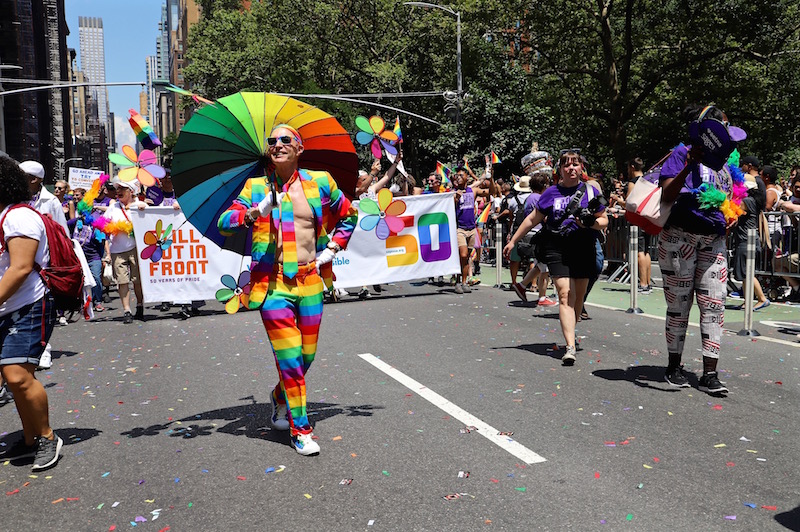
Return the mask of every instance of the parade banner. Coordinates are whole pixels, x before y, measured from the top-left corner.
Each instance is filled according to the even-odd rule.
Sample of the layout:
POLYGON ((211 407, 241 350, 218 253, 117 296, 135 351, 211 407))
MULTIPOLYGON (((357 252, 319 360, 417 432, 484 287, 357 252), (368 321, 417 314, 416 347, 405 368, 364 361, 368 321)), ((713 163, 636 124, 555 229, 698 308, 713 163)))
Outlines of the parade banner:
POLYGON ((91 188, 92 183, 101 176, 103 172, 99 170, 95 170, 73 167, 69 167, 68 184, 71 190, 77 188, 81 188, 87 191, 91 188))
POLYGON ((388 190, 380 190, 378 201, 366 199, 354 203, 359 208, 359 221, 346 250, 339 252, 334 259, 335 288, 346 288, 455 274, 460 272, 460 263, 457 244, 454 194, 450 193, 400 197, 395 199, 388 190))
POLYGON ((134 228, 140 272, 145 303, 163 302, 186 303, 196 300, 215 299, 215 293, 224 286, 221 280, 224 275, 238 276, 239 272, 249 268, 250 258, 222 249, 206 238, 186 220, 182 212, 171 207, 149 207, 143 210, 128 210, 134 228))

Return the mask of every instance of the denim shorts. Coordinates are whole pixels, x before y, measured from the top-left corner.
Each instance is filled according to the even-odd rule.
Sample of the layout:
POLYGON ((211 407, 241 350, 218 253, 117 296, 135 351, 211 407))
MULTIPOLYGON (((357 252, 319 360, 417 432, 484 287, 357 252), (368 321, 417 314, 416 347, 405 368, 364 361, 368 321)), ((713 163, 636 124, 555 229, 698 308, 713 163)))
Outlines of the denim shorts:
POLYGON ((55 318, 55 310, 51 294, 46 294, 43 298, 32 304, 27 305, 0 318, 0 365, 21 364, 31 363, 37 365, 54 328, 55 318))

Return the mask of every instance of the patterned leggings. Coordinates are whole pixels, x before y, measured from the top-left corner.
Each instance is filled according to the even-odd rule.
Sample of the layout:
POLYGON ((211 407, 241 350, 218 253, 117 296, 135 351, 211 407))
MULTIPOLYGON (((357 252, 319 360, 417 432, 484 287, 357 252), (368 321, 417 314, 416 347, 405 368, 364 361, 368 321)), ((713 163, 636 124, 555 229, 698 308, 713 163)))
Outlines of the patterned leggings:
POLYGON ((284 278, 282 269, 279 265, 277 273, 271 280, 267 297, 261 311, 261 316, 273 350, 279 375, 279 382, 272 392, 275 399, 279 404, 288 404, 290 426, 292 435, 300 433, 310 433, 312 429, 307 418, 305 376, 316 354, 318 334, 322 316, 323 298, 323 282, 316 270, 315 263, 299 264, 298 272, 293 279, 284 278))
POLYGON ((726 247, 724 237, 716 235, 696 235, 674 227, 662 231, 659 237, 658 258, 664 281, 664 291, 667 307, 665 334, 669 353, 682 354, 684 346, 689 314, 695 294, 700 312, 700 325, 703 357, 718 359, 720 354, 720 343, 724 318, 724 307, 726 295, 727 271, 726 247))

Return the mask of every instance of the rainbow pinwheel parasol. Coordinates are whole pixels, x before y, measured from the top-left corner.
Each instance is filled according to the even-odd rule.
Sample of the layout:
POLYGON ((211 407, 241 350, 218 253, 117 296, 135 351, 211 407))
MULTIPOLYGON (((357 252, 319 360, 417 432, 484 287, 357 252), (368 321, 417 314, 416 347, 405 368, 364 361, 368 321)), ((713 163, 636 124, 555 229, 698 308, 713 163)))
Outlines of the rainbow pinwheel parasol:
POLYGON ((208 238, 223 248, 245 255, 250 252, 250 231, 241 231, 230 237, 221 236, 217 228, 217 221, 221 213, 229 207, 249 178, 268 175, 270 164, 266 139, 275 125, 284 123, 296 129, 302 137, 304 149, 299 166, 304 169, 329 171, 338 186, 348 197, 353 198, 358 174, 358 158, 349 134, 334 117, 314 106, 291 98, 271 93, 256 93, 240 92, 220 99, 195 111, 181 132, 173 152, 172 177, 179 204, 188 221, 208 238))
MULTIPOLYGON (((368 119, 362 115, 355 118, 355 124, 360 130, 356 135, 357 142, 362 145, 370 145, 373 156, 379 159, 382 155, 382 151, 381 146, 388 153, 392 155, 397 155, 397 148, 392 144, 399 140, 398 135, 393 131, 387 130, 385 122, 380 116, 373 116, 368 119)), ((397 125, 399 127, 399 121, 397 125)))

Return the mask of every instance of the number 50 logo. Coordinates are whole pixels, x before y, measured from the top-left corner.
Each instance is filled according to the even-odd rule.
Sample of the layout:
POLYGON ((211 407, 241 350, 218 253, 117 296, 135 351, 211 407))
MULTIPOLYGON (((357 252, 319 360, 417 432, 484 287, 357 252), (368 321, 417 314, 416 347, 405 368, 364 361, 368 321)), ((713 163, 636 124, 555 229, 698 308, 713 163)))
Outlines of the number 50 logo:
MULTIPOLYGON (((450 258, 452 252, 450 238, 449 222, 447 214, 440 212, 421 214, 417 223, 417 229, 419 237, 419 242, 413 234, 395 235, 388 237, 385 241, 388 267, 408 266, 417 263, 421 254, 422 260, 428 263, 444 261, 450 258), (432 226, 438 226, 438 246, 434 250, 432 226)), ((412 228, 414 224, 414 216, 400 216, 406 228, 412 228)))

